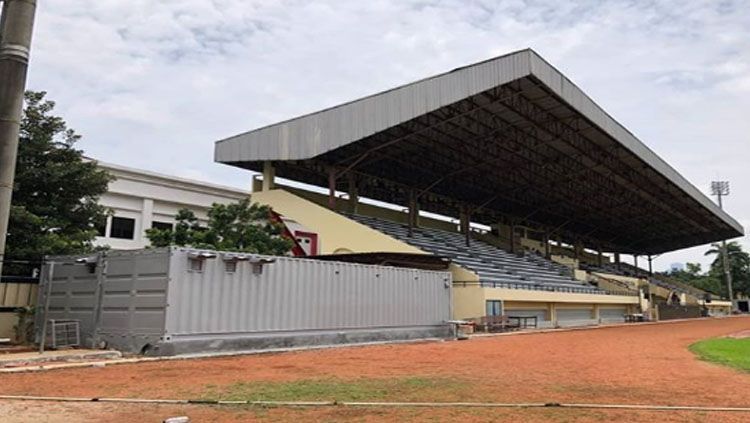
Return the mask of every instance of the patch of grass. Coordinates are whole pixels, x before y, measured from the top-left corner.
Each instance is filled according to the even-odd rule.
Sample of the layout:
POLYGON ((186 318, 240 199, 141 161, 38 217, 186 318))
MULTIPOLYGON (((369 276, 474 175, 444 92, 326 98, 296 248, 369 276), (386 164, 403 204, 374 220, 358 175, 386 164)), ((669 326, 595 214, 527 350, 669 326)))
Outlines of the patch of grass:
POLYGON ((380 401, 384 400, 403 401, 413 401, 432 396, 441 396, 447 394, 457 394, 469 385, 455 379, 437 378, 407 377, 409 378, 343 380, 335 378, 293 381, 289 382, 241 382, 224 387, 206 386, 202 398, 207 399, 262 401, 380 401))
POLYGON ((703 360, 720 364, 748 372, 750 372, 750 338, 737 339, 729 338, 717 338, 701 341, 690 345, 689 349, 703 360))

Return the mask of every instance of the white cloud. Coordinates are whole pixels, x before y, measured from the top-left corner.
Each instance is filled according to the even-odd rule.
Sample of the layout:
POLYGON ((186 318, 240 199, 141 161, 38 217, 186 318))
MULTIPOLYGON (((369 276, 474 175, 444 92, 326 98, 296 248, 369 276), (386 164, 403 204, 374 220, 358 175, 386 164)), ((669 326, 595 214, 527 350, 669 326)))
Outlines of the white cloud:
MULTIPOLYGON (((60 112, 84 137, 81 145, 89 154, 104 160, 179 175, 201 175, 215 182, 247 188, 249 173, 212 163, 214 140, 517 49, 531 46, 570 77, 603 107, 704 192, 712 178, 732 180, 733 193, 726 203, 729 212, 743 222, 750 222, 750 134, 750 79, 747 75, 750 68, 750 9, 746 1, 551 1, 426 1, 376 0, 368 2, 327 1, 157 0, 69 0, 40 3, 33 49, 29 88, 49 91, 60 112)), ((702 259, 701 248, 662 256, 656 266, 666 268, 670 262, 702 259)))

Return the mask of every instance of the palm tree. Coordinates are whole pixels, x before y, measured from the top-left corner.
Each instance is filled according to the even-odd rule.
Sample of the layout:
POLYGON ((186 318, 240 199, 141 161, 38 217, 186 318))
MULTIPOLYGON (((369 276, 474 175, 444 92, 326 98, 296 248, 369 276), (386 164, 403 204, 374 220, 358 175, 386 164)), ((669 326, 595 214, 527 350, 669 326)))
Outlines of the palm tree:
MULTIPOLYGON (((743 251, 742 246, 736 242, 730 242, 726 244, 727 257, 733 281, 733 289, 735 293, 739 292, 747 295, 750 290, 750 256, 747 252, 743 251)), ((721 255, 722 251, 722 245, 717 243, 711 244, 712 248, 705 252, 705 256, 710 256, 715 255, 716 257, 711 264, 711 268, 710 273, 723 280, 725 272, 721 255)))

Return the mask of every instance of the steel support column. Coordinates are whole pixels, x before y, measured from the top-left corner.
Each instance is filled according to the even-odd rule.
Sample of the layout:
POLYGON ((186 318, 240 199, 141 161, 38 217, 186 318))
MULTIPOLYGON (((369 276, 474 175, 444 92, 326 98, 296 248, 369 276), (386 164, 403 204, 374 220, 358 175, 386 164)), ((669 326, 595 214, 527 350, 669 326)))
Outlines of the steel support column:
POLYGON ((20 126, 30 49, 37 0, 5 0, 2 4, 2 14, 0 18, 0 275, 2 270, 8 226, 16 164, 20 126))

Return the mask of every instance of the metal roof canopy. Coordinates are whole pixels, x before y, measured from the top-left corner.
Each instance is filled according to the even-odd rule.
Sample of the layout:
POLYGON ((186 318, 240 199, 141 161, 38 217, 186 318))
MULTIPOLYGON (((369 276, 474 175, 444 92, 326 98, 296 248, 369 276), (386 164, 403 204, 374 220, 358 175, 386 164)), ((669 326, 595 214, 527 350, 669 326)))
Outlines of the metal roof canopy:
POLYGON ((277 176, 327 187, 329 174, 333 171, 339 183, 354 180, 361 196, 403 205, 411 195, 416 195, 421 210, 455 216, 459 207, 470 210, 472 221, 488 224, 499 222, 522 224, 550 232, 571 244, 579 240, 588 247, 623 253, 653 254, 743 235, 743 227, 717 206, 534 51, 527 49, 467 66, 351 102, 218 141, 215 148, 215 161, 258 171, 264 161, 274 161, 277 176))

